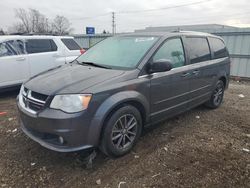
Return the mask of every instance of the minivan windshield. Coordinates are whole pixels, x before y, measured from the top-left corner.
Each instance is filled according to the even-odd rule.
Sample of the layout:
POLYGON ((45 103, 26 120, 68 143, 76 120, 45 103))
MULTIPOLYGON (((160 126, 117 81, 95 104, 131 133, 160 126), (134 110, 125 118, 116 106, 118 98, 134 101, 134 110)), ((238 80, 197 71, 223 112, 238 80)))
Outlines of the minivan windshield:
POLYGON ((139 62, 146 53, 153 45, 157 41, 158 37, 147 36, 140 37, 142 36, 118 36, 114 37, 110 37, 100 42, 88 50, 76 60, 80 63, 88 62, 86 63, 93 63, 99 65, 116 69, 131 69, 136 67, 139 62))

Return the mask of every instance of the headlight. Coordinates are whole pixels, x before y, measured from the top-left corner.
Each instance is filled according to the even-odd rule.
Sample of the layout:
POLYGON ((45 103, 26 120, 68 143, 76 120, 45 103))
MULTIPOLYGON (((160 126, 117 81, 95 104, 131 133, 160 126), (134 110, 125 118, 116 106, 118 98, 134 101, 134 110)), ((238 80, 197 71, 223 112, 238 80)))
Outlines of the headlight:
POLYGON ((71 95, 56 95, 53 99, 50 105, 50 108, 57 109, 70 113, 79 112, 88 108, 88 105, 91 99, 92 95, 90 94, 73 94, 71 95))

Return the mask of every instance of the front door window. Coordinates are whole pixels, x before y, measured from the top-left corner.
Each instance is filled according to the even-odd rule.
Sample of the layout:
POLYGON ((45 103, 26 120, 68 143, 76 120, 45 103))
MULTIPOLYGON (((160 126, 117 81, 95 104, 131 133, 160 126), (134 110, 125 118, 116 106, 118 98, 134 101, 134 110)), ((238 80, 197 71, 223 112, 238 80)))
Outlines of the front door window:
POLYGON ((156 53, 153 58, 153 62, 156 62, 160 60, 166 60, 171 62, 172 63, 172 67, 175 68, 179 67, 184 66, 185 60, 185 56, 181 39, 179 38, 173 38, 175 39, 170 39, 165 42, 156 53))

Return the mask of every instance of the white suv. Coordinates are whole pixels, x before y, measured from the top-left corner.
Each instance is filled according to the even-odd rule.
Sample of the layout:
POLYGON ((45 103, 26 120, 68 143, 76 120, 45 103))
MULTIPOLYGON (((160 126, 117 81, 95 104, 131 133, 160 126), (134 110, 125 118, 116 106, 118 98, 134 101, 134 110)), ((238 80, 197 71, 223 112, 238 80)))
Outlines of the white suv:
POLYGON ((75 42, 73 37, 59 36, 24 36, 20 35, 16 36, 8 35, 10 36, 0 36, 0 91, 6 88, 19 85, 26 80, 35 75, 39 73, 58 66, 67 63, 71 62, 85 51, 75 42))

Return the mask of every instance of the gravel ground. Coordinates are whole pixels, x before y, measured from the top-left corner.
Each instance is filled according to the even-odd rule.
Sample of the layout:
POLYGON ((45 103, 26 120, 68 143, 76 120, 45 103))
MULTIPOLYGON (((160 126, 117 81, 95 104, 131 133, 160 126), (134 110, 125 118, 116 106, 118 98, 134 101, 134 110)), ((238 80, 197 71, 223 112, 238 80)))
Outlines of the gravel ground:
POLYGON ((25 136, 20 130, 17 117, 17 112, 15 104, 15 97, 17 92, 9 92, 1 95, 0 102, 0 112, 8 112, 0 116, 0 187, 32 187, 113 187, 118 188, 133 187, 137 188, 142 187, 214 187, 222 188, 239 187, 250 187, 250 83, 245 83, 231 82, 229 89, 226 91, 223 105, 218 109, 214 110, 210 110, 202 106, 167 121, 145 131, 138 143, 131 153, 121 158, 115 159, 111 159, 106 157, 97 150, 97 157, 94 159, 92 168, 87 168, 85 156, 87 152, 67 153, 59 153, 47 150, 25 136), (245 95, 240 97, 240 94, 245 95))

